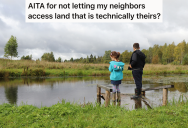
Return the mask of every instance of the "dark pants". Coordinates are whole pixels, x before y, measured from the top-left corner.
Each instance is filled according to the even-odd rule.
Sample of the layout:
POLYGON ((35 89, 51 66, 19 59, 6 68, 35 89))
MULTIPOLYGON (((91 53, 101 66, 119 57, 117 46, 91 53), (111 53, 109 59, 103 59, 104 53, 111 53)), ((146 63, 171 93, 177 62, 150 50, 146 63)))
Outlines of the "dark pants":
POLYGON ((142 78, 143 70, 133 70, 132 72, 133 76, 136 86, 137 89, 141 89, 142 87, 142 78))

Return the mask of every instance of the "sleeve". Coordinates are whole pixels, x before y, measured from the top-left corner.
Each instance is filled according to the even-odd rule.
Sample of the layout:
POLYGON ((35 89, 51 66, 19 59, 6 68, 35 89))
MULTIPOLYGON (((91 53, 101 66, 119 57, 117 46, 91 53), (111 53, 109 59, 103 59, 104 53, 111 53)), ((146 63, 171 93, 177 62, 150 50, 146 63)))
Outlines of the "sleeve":
POLYGON ((132 67, 136 65, 137 61, 137 54, 135 52, 132 57, 131 67, 132 65, 132 67))
POLYGON ((109 70, 111 73, 113 71, 112 66, 110 63, 109 70))

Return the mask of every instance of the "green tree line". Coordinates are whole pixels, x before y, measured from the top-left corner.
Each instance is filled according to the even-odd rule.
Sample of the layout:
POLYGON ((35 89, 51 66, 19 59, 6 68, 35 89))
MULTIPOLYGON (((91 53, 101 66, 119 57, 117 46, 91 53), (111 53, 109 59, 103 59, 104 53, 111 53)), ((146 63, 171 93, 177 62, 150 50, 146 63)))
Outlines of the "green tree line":
MULTIPOLYGON (((159 64, 166 64, 171 63, 177 65, 175 64, 180 64, 187 65, 188 63, 188 41, 187 44, 185 40, 184 40, 177 44, 176 46, 174 42, 173 42, 170 44, 165 43, 164 45, 160 45, 156 44, 152 47, 149 47, 148 49, 144 49, 140 50, 146 55, 146 63, 159 64)), ((109 51, 105 51, 103 56, 98 56, 90 54, 85 58, 84 57, 78 58, 74 59, 76 58, 71 57, 70 60, 66 60, 66 59, 63 61, 60 56, 59 58, 55 60, 55 58, 53 52, 49 53, 45 53, 41 56, 41 60, 43 61, 56 62, 68 62, 87 63, 108 63, 111 61, 110 56, 111 50, 107 50, 109 51)), ((6 57, 11 56, 11 60, 12 58, 13 57, 18 57, 18 54, 17 49, 18 45, 16 37, 12 36, 11 37, 5 46, 4 51, 5 52, 4 56, 6 57)), ((125 63, 129 63, 130 58, 132 54, 132 51, 125 50, 122 54, 121 52, 120 61, 121 61, 125 63)), ((28 55, 26 56, 22 56, 21 59, 24 60, 32 60, 32 55, 28 55)))
MULTIPOLYGON (((187 65, 188 63, 188 41, 187 44, 185 40, 183 40, 183 41, 176 45, 175 45, 174 41, 170 44, 165 43, 164 45, 160 45, 156 44, 152 47, 149 47, 148 49, 144 49, 140 50, 146 55, 146 63, 153 64, 166 64, 171 63, 177 65, 175 64, 180 64, 187 65)), ((110 56, 111 50, 108 50, 107 52, 106 50, 103 56, 97 56, 97 57, 92 55, 88 56, 85 58, 81 57, 80 59, 75 59, 71 58, 70 60, 65 60, 65 62, 71 62, 90 63, 108 63, 111 61, 110 56)), ((132 51, 124 50, 126 51, 122 52, 119 59, 123 62, 125 63, 129 63, 131 55, 132 55, 132 51)))

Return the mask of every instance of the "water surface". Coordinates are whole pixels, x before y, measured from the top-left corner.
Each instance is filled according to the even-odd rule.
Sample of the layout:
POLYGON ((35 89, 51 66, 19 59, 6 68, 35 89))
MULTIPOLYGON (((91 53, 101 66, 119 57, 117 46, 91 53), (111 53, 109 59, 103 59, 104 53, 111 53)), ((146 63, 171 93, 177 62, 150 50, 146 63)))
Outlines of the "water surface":
MULTIPOLYGON (((66 77, 68 78, 60 77, 56 77, 52 78, 20 78, 0 79, 0 104, 5 103, 15 104, 20 105, 23 103, 38 106, 36 107, 47 106, 51 106, 57 103, 62 101, 63 98, 68 102, 75 102, 81 104, 90 102, 95 103, 97 97, 96 88, 96 84, 110 84, 109 77, 66 77)), ((161 86, 166 85, 174 85, 174 88, 169 89, 168 94, 168 100, 171 101, 172 99, 179 100, 180 96, 188 97, 188 77, 185 75, 168 75, 166 76, 143 76, 143 88, 148 88, 161 86)), ((122 95, 122 105, 129 109, 132 109, 140 107, 144 108, 148 108, 148 105, 152 107, 160 106, 162 103, 162 89, 159 90, 149 91, 146 92, 146 97, 148 98, 145 102, 138 100, 137 101, 131 100, 129 95, 122 95)), ((135 86, 134 82, 131 76, 124 76, 124 78, 120 87, 121 92, 125 94, 133 94, 135 86)), ((102 89, 102 94, 106 91, 102 89)), ((104 103, 103 99, 101 103, 104 103)))

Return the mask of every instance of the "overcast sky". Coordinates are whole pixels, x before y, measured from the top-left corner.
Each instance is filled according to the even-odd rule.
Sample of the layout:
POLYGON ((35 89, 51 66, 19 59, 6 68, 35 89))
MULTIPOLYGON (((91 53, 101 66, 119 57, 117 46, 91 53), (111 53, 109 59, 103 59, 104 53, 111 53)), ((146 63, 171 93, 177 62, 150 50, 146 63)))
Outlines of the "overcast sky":
POLYGON ((117 51, 122 52, 126 50, 132 50, 132 44, 136 42, 140 43, 140 49, 147 49, 155 44, 162 45, 165 43, 169 44, 174 41, 176 45, 177 44, 184 40, 188 43, 188 0, 163 0, 163 23, 25 23, 25 0, 0 0, 0 57, 2 58, 4 55, 4 47, 7 42, 12 35, 16 37, 18 42, 18 54, 20 57, 24 55, 32 55, 34 59, 42 58, 40 57, 46 52, 53 52, 56 60, 60 56, 64 61, 65 59, 85 57, 91 54, 98 56, 102 56, 106 50, 113 50, 117 51))

